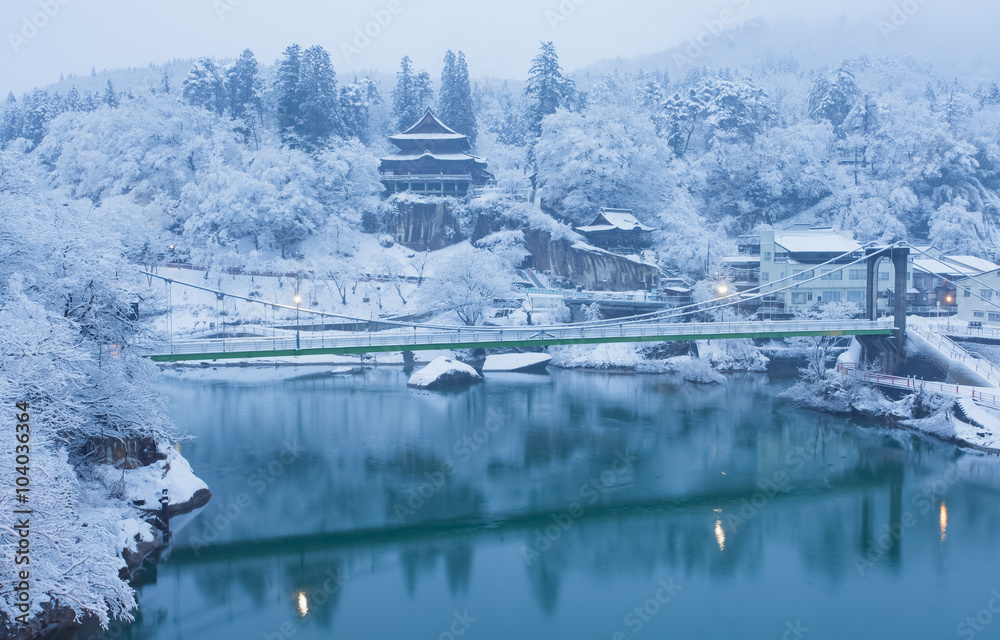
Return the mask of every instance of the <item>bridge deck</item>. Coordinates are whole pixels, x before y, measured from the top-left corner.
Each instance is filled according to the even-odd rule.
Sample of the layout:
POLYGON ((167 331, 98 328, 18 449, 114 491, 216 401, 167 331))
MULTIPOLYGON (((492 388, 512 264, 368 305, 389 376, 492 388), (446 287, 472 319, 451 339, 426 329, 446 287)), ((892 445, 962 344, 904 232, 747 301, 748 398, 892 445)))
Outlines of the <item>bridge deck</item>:
POLYGON ((507 348, 583 344, 629 343, 750 338, 775 338, 821 336, 890 335, 893 331, 893 321, 850 321, 776 322, 770 321, 719 323, 647 323, 546 327, 488 328, 480 327, 450 330, 403 330, 375 333, 334 333, 318 336, 290 335, 267 338, 247 338, 173 341, 168 345, 147 350, 146 355, 158 362, 259 358, 312 355, 340 355, 387 352, 488 348, 507 348))

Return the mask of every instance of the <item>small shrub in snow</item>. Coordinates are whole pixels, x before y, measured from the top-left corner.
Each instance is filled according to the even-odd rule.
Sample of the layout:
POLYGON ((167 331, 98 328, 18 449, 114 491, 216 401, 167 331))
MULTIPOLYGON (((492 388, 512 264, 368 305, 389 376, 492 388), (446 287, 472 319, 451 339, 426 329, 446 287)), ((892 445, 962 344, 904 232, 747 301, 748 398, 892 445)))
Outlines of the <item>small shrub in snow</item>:
POLYGON ((726 382, 725 377, 714 369, 708 361, 688 356, 681 356, 670 360, 670 364, 675 372, 682 377, 685 381, 701 384, 722 384, 726 382))

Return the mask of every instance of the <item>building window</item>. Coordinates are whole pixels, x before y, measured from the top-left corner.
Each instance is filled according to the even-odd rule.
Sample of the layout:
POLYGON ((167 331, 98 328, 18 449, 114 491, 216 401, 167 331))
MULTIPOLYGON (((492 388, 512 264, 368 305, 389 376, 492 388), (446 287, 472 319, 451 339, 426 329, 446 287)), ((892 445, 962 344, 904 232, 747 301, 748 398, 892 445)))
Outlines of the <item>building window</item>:
POLYGON ((770 278, 769 277, 769 272, 761 272, 761 282, 769 282, 770 278))
POLYGON ((992 299, 992 295, 993 291, 990 289, 982 289, 980 293, 982 298, 988 300, 992 299))
POLYGON ((849 279, 853 281, 862 281, 866 279, 866 273, 864 269, 851 269, 849 273, 849 279))
POLYGON ((822 295, 822 301, 825 303, 836 303, 841 301, 841 291, 824 291, 822 295))
POLYGON ((974 315, 975 318, 984 318, 985 316, 985 312, 981 311, 975 311, 973 315, 974 315))
POLYGON ((767 261, 771 261, 771 256, 772 256, 771 252, 764 252, 764 260, 767 261))
POLYGON ((835 271, 827 271, 823 273, 822 278, 824 280, 843 280, 843 270, 837 270, 835 271))
POLYGON ((966 298, 970 298, 971 296, 971 290, 967 289, 965 289, 963 293, 964 297, 966 298))
POLYGON ((806 304, 807 300, 807 293, 792 292, 792 305, 801 305, 806 304))
POLYGON ((856 290, 852 290, 847 292, 847 302, 860 303, 863 301, 863 292, 856 290))
POLYGON ((799 271, 794 273, 793 279, 799 281, 808 279, 814 277, 814 273, 812 269, 808 271, 799 271))
POLYGON ((881 272, 880 272, 878 277, 879 281, 889 281, 890 279, 890 273, 885 271, 881 272))
POLYGON ((988 321, 991 322, 1000 322, 1000 313, 989 313, 988 316, 988 321))

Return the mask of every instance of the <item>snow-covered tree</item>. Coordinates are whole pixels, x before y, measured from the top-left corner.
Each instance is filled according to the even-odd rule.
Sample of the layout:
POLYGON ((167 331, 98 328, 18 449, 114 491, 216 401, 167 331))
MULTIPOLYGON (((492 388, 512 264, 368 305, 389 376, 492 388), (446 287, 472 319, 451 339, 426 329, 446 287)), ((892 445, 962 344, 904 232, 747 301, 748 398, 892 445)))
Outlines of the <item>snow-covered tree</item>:
POLYGON ((227 91, 225 74, 216 62, 210 58, 202 57, 194 63, 182 85, 182 97, 189 105, 202 107, 221 116, 230 104, 230 100, 227 91))
POLYGON ((467 135, 474 144, 478 131, 467 62, 463 52, 459 52, 457 58, 450 49, 446 54, 442 76, 437 115, 446 124, 457 131, 467 135))
POLYGON ((485 318, 488 310, 496 306, 498 300, 511 296, 512 275, 495 255, 488 251, 467 247, 450 256, 435 267, 434 278, 427 281, 421 291, 424 303, 454 312, 466 326, 478 326, 485 318))
POLYGON ((415 72, 409 57, 405 55, 401 62, 400 70, 397 74, 397 81, 392 95, 393 101, 393 112, 396 122, 397 130, 403 131, 416 123, 433 100, 433 92, 429 74, 425 71, 415 72))
POLYGON ((528 81, 524 91, 527 101, 525 118, 530 132, 537 138, 542 132, 542 122, 545 117, 554 113, 561 107, 566 108, 571 104, 576 90, 573 80, 564 76, 554 44, 550 41, 542 43, 539 54, 535 57, 530 68, 528 81))
POLYGON ((340 102, 335 73, 328 52, 320 46, 312 46, 303 53, 297 92, 300 100, 295 129, 300 139, 307 148, 315 150, 328 144, 331 138, 343 134, 343 123, 340 113, 340 102))
POLYGON ((818 75, 808 96, 808 115, 815 120, 826 120, 838 128, 843 122, 861 95, 855 79, 855 75, 848 64, 844 62, 830 78, 818 75))
POLYGON ((243 120, 258 117, 262 106, 261 102, 262 84, 259 74, 259 65, 251 50, 245 49, 235 63, 226 70, 226 80, 228 91, 230 116, 236 120, 243 120))
MULTIPOLYGON (((31 160, 8 152, 0 162, 7 170, 0 173, 0 338, 0 394, 12 401, 28 402, 32 486, 30 496, 33 529, 45 533, 32 539, 31 576, 33 600, 27 613, 29 620, 48 606, 67 608, 78 620, 91 615, 105 627, 111 618, 128 619, 135 602, 132 590, 121 577, 126 526, 138 517, 134 507, 91 476, 95 461, 85 454, 94 444, 166 439, 170 428, 162 405, 152 390, 156 367, 134 352, 142 328, 129 318, 128 308, 137 291, 125 257, 127 239, 111 211, 93 207, 89 202, 51 198, 32 178, 31 160)), ((0 541, 8 551, 15 543, 15 449, 7 447, 0 470, 0 541)), ((18 565, 11 562, 0 565, 0 613, 9 628, 22 611, 15 608, 18 565)), ((0 418, 0 436, 14 443, 18 422, 11 411, 0 418)))
POLYGON ((113 109, 118 107, 120 103, 120 97, 111 80, 109 78, 103 97, 103 102, 109 107, 113 109))
POLYGON ((663 175, 672 155, 663 140, 656 135, 655 128, 649 116, 635 110, 608 105, 594 105, 584 114, 561 110, 545 119, 542 134, 535 146, 535 158, 538 169, 537 182, 545 202, 563 217, 578 223, 589 222, 601 206, 630 208, 649 213, 657 207, 663 187, 663 175))
POLYGON ((282 57, 278 62, 274 81, 273 90, 276 96, 276 116, 279 132, 283 141, 288 142, 295 138, 295 129, 299 116, 301 100, 299 93, 299 82, 302 59, 301 47, 295 43, 285 49, 282 57))

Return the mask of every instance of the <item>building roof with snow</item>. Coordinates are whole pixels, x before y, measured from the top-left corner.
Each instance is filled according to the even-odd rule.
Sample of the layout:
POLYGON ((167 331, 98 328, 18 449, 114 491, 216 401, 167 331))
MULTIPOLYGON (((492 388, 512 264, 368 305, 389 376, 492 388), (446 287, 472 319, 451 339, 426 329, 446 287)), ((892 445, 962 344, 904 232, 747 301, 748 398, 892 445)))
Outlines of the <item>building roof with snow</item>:
POLYGON ((402 133, 390 136, 390 140, 395 144, 406 154, 420 153, 428 150, 443 153, 459 153, 470 149, 471 145, 467 136, 452 129, 444 123, 428 108, 423 116, 413 125, 402 133))
POLYGON ((854 253, 862 250, 861 245, 852 238, 831 229, 815 229, 807 230, 793 229, 775 232, 774 242, 790 253, 826 254, 830 253, 841 254, 854 253))
POLYGON ((593 222, 585 226, 577 227, 577 231, 585 234, 615 231, 628 231, 651 232, 656 229, 642 224, 636 219, 631 210, 602 208, 593 222))
POLYGON ((946 262, 960 265, 966 268, 968 275, 973 275, 989 273, 995 271, 1000 270, 1000 266, 990 261, 972 256, 950 255, 943 258, 946 262))

